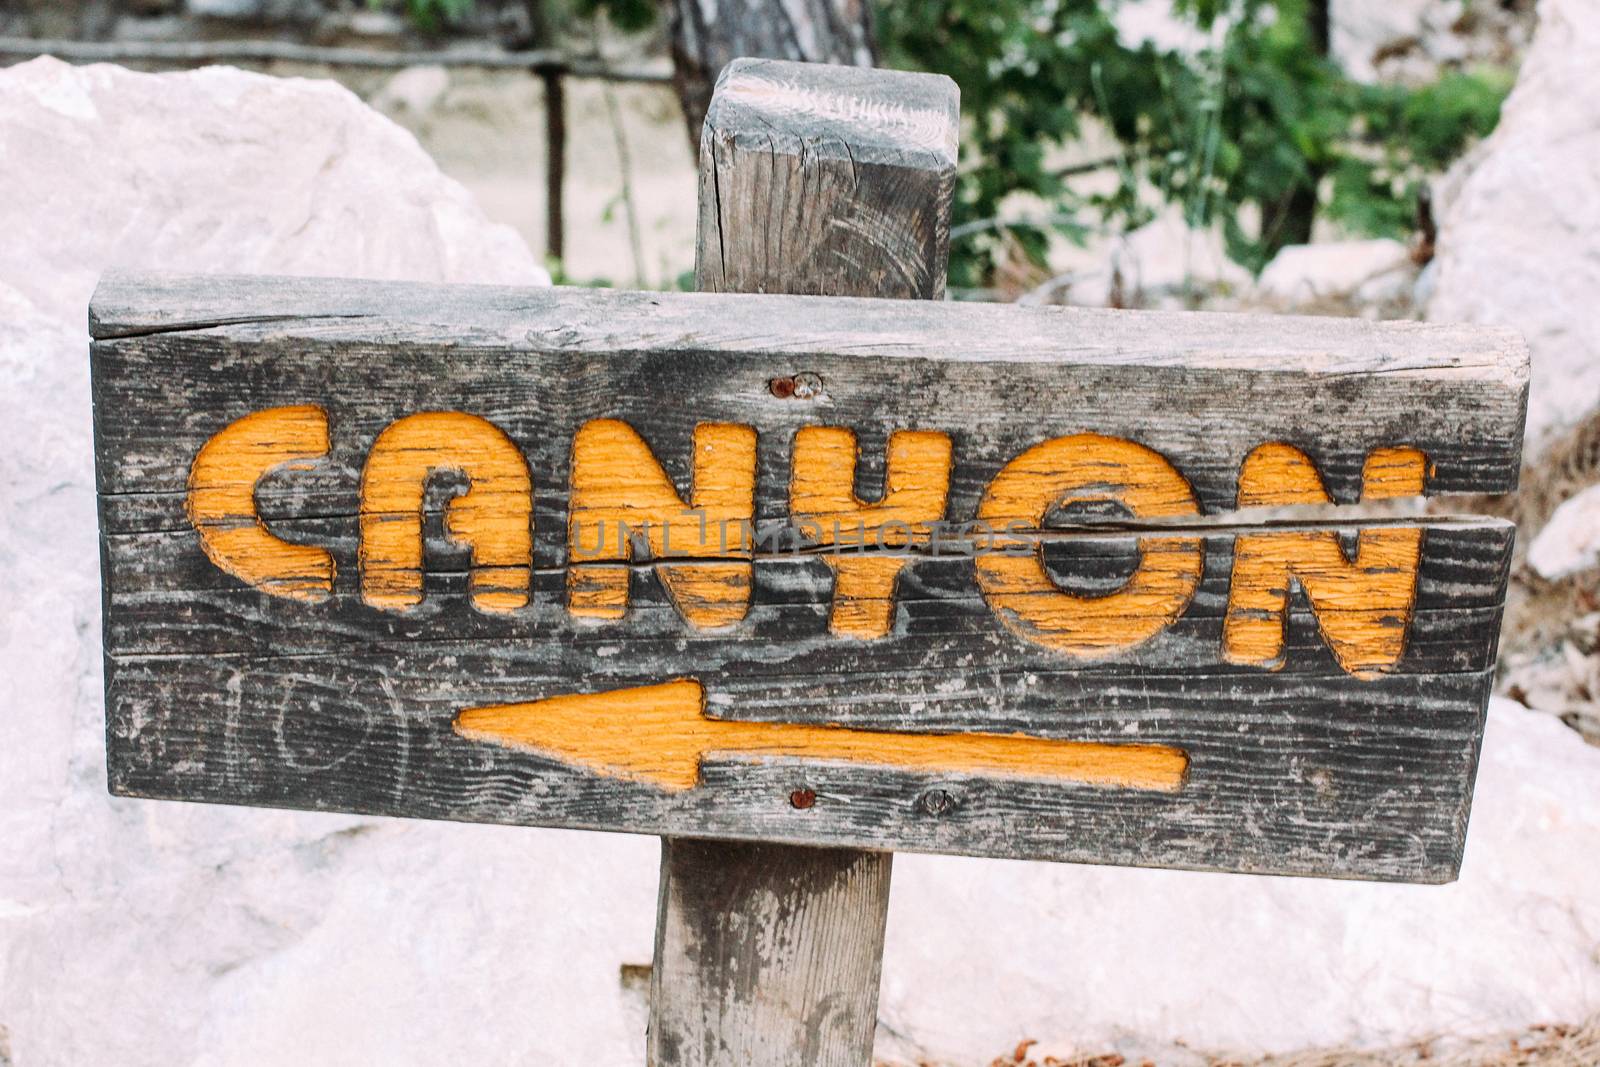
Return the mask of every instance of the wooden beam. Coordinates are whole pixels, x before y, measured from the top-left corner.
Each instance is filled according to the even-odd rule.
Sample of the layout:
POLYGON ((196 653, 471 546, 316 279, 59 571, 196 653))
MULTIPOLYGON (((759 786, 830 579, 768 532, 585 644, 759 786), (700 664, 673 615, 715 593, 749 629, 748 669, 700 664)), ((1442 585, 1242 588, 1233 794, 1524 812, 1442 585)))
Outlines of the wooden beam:
POLYGON ((564 261, 564 189, 567 131, 565 93, 562 70, 558 66, 546 65, 537 69, 544 88, 546 167, 546 257, 558 262, 564 261))
MULTIPOLYGON (((130 795, 853 847, 1431 881, 1455 877, 1505 586, 1511 529, 1499 521, 1317 509, 1324 494, 1341 504, 1415 488, 1417 467, 1378 459, 1424 454, 1426 493, 1505 492, 1515 487, 1527 380, 1527 348, 1505 332, 1479 327, 1279 317, 978 306, 930 301, 447 286, 329 279, 118 275, 103 281, 91 309, 98 492, 105 568, 109 767, 113 791, 130 795), (656 503, 694 490, 699 441, 746 465, 755 433, 754 481, 724 482, 719 509, 751 498, 764 529, 843 504, 872 522, 892 440, 951 441, 944 519, 959 528, 993 505, 1025 506, 1028 468, 1082 473, 1077 450, 1140 457, 1200 510, 1184 518, 1075 513, 1025 525, 1062 587, 1038 590, 1036 603, 1072 606, 1067 622, 1122 591, 1153 541, 1173 592, 1193 595, 1174 618, 1166 595, 1128 618, 1166 627, 1120 652, 1104 648, 1104 612, 1076 636, 1102 642, 1089 659, 1029 622, 1028 599, 983 584, 995 569, 970 532, 856 557, 897 571, 898 583, 837 610, 839 557, 817 545, 764 544, 749 557, 748 613, 730 626, 695 624, 666 572, 693 579, 738 560, 724 557, 681 572, 660 558, 702 553, 691 529, 632 562, 620 619, 573 612, 572 490, 591 514, 617 480, 575 475, 574 445, 607 427, 656 503), (677 679, 700 682, 708 718, 926 735, 988 734, 1182 749, 1190 763, 1180 791, 1110 789, 1005 775, 944 773, 790 755, 704 750, 698 787, 678 793, 517 748, 468 741, 454 728, 463 710, 638 688, 677 679), (434 445, 486 477, 520 452, 532 477, 532 569, 483 570, 445 528, 481 537, 490 527, 452 520, 443 471, 405 527, 424 534, 423 564, 373 558, 362 532, 384 494, 362 480, 386 434, 422 413, 456 414, 434 445), (1324 584, 1369 540, 1384 562, 1355 601, 1324 584), (243 465, 212 455, 270 410, 283 423, 243 465), (406 571, 422 602, 400 611, 383 575, 406 571), (829 468, 845 433, 856 435, 857 477, 829 468), (1291 500, 1298 518, 1237 512, 1236 504, 1291 500), (1052 440, 1059 463, 1018 462, 1052 440), (255 551, 273 538, 309 552, 255 551), (809 809, 789 803, 797 788, 817 794, 809 809), (1416 583, 1387 584, 1414 564, 1416 583), (510 608, 530 577, 527 607, 510 608)), ((503 514, 527 514, 520 481, 497 478, 503 514)), ((478 563, 516 559, 527 547, 501 538, 478 563)))
POLYGON ((1449 880, 1458 869, 1512 537, 1506 523, 1347 507, 1373 495, 1504 492, 1515 487, 1527 380, 1526 346, 1485 327, 1279 317, 978 306, 933 301, 446 286, 330 279, 116 275, 103 281, 91 309, 98 496, 103 546, 110 786, 125 795, 848 847, 1424 881, 1449 880), (731 517, 752 509, 764 530, 827 511, 868 522, 940 507, 942 540, 893 538, 849 559, 814 538, 726 552, 680 525, 669 551, 659 527, 640 556, 591 568, 593 536, 574 549, 572 523, 620 504, 668 518, 693 497, 731 517), (550 697, 632 699, 658 741, 689 739, 700 777, 685 791, 683 761, 639 764, 464 737, 472 708, 580 706, 550 697), (1111 788, 1068 775, 995 774, 993 734, 1183 751, 1189 763, 1181 789, 1111 788), (828 728, 817 735, 690 723, 639 701, 637 690, 680 680, 698 683, 706 720, 828 728), (1021 557, 990 551, 966 525, 997 508, 1023 521, 1021 557), (1037 519, 1041 475, 1070 497, 1116 495, 1139 511, 1071 510, 1037 519), (924 756, 958 734, 947 771, 928 770, 924 756), (1144 574, 1124 621, 1104 611, 1144 574), (1141 477, 1108 482, 1085 459, 1141 477))
POLYGON ((105 42, 0 36, 0 56, 22 60, 48 55, 73 63, 104 62, 186 66, 226 63, 258 63, 285 62, 389 70, 425 65, 450 67, 532 71, 551 66, 569 76, 602 80, 670 85, 673 75, 666 69, 613 68, 586 58, 552 50, 507 51, 477 46, 430 50, 379 51, 375 49, 317 46, 274 40, 163 41, 127 41, 105 42))
MULTIPOLYGON (((695 282, 700 291, 814 294, 932 300, 943 296, 959 117, 959 92, 947 77, 738 59, 721 74, 700 137, 700 206, 695 282)), ((863 1067, 871 1062, 893 853, 688 840, 663 837, 648 1060, 653 1067, 863 1067)), ((801 789, 790 800, 801 811, 815 802, 815 794, 801 789)))

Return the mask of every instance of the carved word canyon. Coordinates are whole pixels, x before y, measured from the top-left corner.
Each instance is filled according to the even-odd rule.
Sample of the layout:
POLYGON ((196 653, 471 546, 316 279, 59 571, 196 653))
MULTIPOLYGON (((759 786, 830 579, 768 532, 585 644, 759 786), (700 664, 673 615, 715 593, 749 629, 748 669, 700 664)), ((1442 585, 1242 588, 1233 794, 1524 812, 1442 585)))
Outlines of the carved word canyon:
MULTIPOLYGON (((759 530, 756 524, 757 431, 748 425, 700 423, 693 428, 692 489, 681 493, 641 435, 624 421, 585 421, 572 439, 568 509, 566 606, 573 617, 611 621, 625 618, 634 559, 694 561, 658 565, 657 578, 688 626, 727 628, 748 617, 754 561, 761 549, 823 547, 834 585, 827 629, 839 638, 882 639, 892 631, 896 578, 913 557, 901 550, 972 555, 977 587, 991 611, 1020 637, 1073 658, 1103 658, 1144 643, 1172 624, 1193 601, 1203 573, 1203 537, 1193 534, 1139 537, 1137 563, 1119 590, 1083 596, 1058 587, 1045 562, 1045 515, 1066 504, 1109 501, 1134 519, 1199 519, 1200 506, 1185 477, 1162 454, 1126 439, 1083 433, 1034 444, 1005 464, 984 489, 972 521, 952 523, 947 514, 954 443, 947 432, 895 430, 888 435, 881 498, 870 503, 857 496, 858 438, 849 428, 804 425, 793 434, 788 512, 796 525, 759 530)), ((447 535, 470 549, 468 588, 472 606, 489 614, 516 614, 531 604, 535 477, 518 445, 489 419, 460 412, 425 412, 402 417, 379 432, 362 469, 359 491, 360 597, 375 609, 405 613, 423 601, 425 496, 431 476, 456 471, 467 484, 443 509, 447 535)), ((1258 532, 1236 539, 1224 617, 1222 659, 1269 669, 1282 667, 1290 588, 1298 581, 1321 633, 1341 667, 1356 675, 1393 669, 1400 660, 1414 601, 1423 530, 1416 525, 1361 529, 1348 557, 1335 530, 1258 532)), ((256 487, 273 470, 323 459, 329 453, 329 416, 317 405, 295 405, 254 412, 208 438, 189 469, 187 511, 207 556, 222 570, 270 594, 315 603, 331 599, 338 565, 329 549, 285 541, 270 532, 255 508, 256 487)), ((1240 507, 1334 503, 1311 459, 1292 444, 1268 443, 1251 450, 1240 469, 1237 498, 1240 507)), ((1422 495, 1428 461, 1415 447, 1381 447, 1367 454, 1361 483, 1364 502, 1422 495)))
POLYGON ((103 283, 92 310, 112 789, 132 795, 863 847, 1422 880, 1449 879, 1458 866, 1512 547, 1508 523, 1406 510, 1406 498, 1514 489, 1526 387, 1526 353, 1513 337, 1476 328, 785 297, 494 289, 285 279, 114 276, 103 283))

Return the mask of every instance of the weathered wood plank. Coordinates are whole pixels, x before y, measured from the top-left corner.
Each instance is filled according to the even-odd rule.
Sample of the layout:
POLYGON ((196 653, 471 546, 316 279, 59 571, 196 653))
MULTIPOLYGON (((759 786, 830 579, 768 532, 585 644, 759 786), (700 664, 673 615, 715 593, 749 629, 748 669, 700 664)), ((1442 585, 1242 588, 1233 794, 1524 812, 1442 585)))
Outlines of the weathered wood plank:
MULTIPOLYGON (((405 613, 377 612, 361 600, 352 520, 343 538, 325 538, 326 522, 274 526, 293 540, 332 545, 339 568, 330 599, 315 605, 284 605, 219 570, 197 550, 192 531, 108 538, 106 575, 111 607, 104 637, 113 654, 269 655, 332 652, 355 645, 439 641, 490 641, 548 661, 595 669, 594 657, 617 645, 618 631, 573 618, 564 607, 565 570, 537 571, 529 610, 509 616, 477 612, 467 600, 467 577, 460 551, 436 541, 437 557, 456 565, 427 572, 422 603, 405 613)), ((983 641, 992 664, 1036 665, 1038 656, 1025 644, 994 642, 995 617, 978 590, 971 558, 911 556, 894 591, 892 628, 878 641, 841 642, 827 630, 834 582, 822 558, 790 556, 756 559, 750 612, 731 629, 701 630, 686 626, 649 565, 635 566, 625 637, 631 655, 679 672, 710 665, 727 670, 730 641, 781 642, 817 673, 869 674, 921 665, 928 669, 955 668, 983 641)), ((1483 671, 1493 664, 1495 630, 1514 530, 1502 520, 1435 522, 1427 526, 1414 606, 1400 670, 1422 672, 1483 671)), ((1089 677, 1123 674, 1255 673, 1260 669, 1223 660, 1223 629, 1231 577, 1233 532, 1207 535, 1204 571, 1191 604, 1161 635, 1113 660, 1064 664, 1089 677)), ((1099 535, 1052 544, 1045 559, 1062 587, 1089 594, 1114 592, 1137 562, 1137 537, 1099 535)), ((1310 605, 1298 596, 1289 607, 1288 655, 1279 672, 1341 674, 1318 631, 1310 605)), ((1338 528, 1350 538, 1359 534, 1354 526, 1338 528)))
MULTIPOLYGON (((783 354, 750 352, 762 330, 742 309, 786 297, 640 298, 582 292, 521 294, 298 281, 297 308, 324 308, 316 322, 296 317, 140 332, 107 315, 148 322, 110 282, 95 350, 116 789, 146 795, 270 802, 726 836, 774 835, 793 842, 1124 860, 1227 868, 1441 879, 1453 870, 1505 582, 1511 531, 1503 524, 1449 520, 1307 520, 1353 543, 1397 521, 1422 528, 1404 647, 1382 678, 1358 679, 1331 652, 1321 617, 1299 591, 1290 596, 1278 669, 1225 654, 1236 540, 1298 530, 1233 513, 1245 457, 1266 441, 1302 446, 1336 499, 1357 500, 1367 454, 1401 442, 1428 452, 1431 488, 1483 489, 1513 476, 1522 394, 1515 352, 1495 336, 1365 327, 1368 357, 1336 348, 1301 367, 1293 345, 1195 371, 1171 364, 1154 335, 1102 349, 1092 337, 1028 363, 1018 351, 978 364, 907 333, 914 359, 880 338, 862 355, 823 328, 841 301, 806 299, 807 341, 783 354), (881 636, 861 641, 831 632, 835 577, 818 547, 752 554, 749 609, 730 629, 689 625, 653 567, 636 560, 624 618, 610 623, 574 618, 566 596, 573 438, 588 420, 621 417, 634 424, 668 477, 683 491, 697 423, 742 421, 756 429, 753 514, 778 523, 792 518, 793 445, 803 427, 842 424, 859 432, 855 493, 871 501, 885 485, 885 441, 900 428, 946 431, 952 441, 948 519, 974 518, 999 472, 1049 435, 1129 433, 1164 452, 1191 487, 1202 514, 1183 522, 1076 513, 1052 516, 1038 531, 1053 587, 1089 597, 1114 593, 1138 566, 1139 542, 1191 538, 1198 563, 1184 609, 1150 639, 1104 659, 1064 657, 1002 624, 970 558, 929 556, 929 545, 908 545, 881 636), (758 803, 711 760, 693 797, 617 794, 615 781, 510 749, 486 754, 448 729, 464 708, 656 682, 696 676, 712 716, 775 722, 839 722, 866 730, 1030 733, 1114 744, 1131 729, 1189 753, 1188 798, 1204 797, 1218 840, 1187 842, 1198 807, 1100 791, 1070 824, 1076 839, 1048 831, 1029 799, 1040 783, 997 780, 983 786, 987 823, 928 822, 904 804, 825 805, 777 830, 754 808, 741 835, 739 803, 758 803), (529 606, 501 614, 472 607, 464 549, 443 537, 449 478, 425 499, 422 602, 402 612, 375 607, 362 591, 361 474, 381 432, 408 413, 455 409, 489 415, 532 471, 533 532, 529 606), (321 404, 329 422, 327 459, 263 477, 253 497, 275 535, 324 550, 336 569, 320 603, 273 597, 216 568, 185 513, 190 463, 216 431, 249 412, 286 403, 321 404), (289 665, 315 689, 353 657, 377 663, 407 712, 431 724, 407 747, 425 781, 272 782, 276 734, 245 731, 244 721, 275 722, 301 699, 271 680, 289 665), (1325 728, 1340 715, 1392 716, 1420 693, 1430 714, 1362 748, 1325 728), (518 348, 532 327, 507 326, 518 299, 546 321, 592 322, 568 351, 518 348), (484 759, 539 784, 540 803, 487 812, 484 759), (1332 745, 1353 793, 1336 800, 1284 771, 1326 762, 1332 745), (1370 808, 1426 777, 1424 798, 1382 836, 1370 808), (358 301, 395 297, 374 320, 329 317, 321 287, 358 301), (812 368, 830 385, 810 400, 774 396, 770 382, 812 368), (1270 724, 1268 746, 1207 746, 1219 725, 1270 724), (1313 862, 1286 813, 1312 818, 1325 851, 1313 862), (463 298, 486 311, 472 328, 439 326, 463 298), (1128 830, 1119 843, 1089 833, 1088 809, 1128 830), (237 724, 223 733, 163 713, 167 706, 237 724), (1402 372, 1377 374, 1371 352, 1397 352, 1402 372), (669 303, 695 325, 665 326, 650 316, 669 303), (594 805, 615 796, 609 819, 594 805)), ((189 280, 178 288, 231 297, 183 297, 170 281, 151 283, 152 308, 207 305, 206 320, 237 319, 283 295, 270 282, 189 280)), ((377 691, 367 682, 316 699, 357 732, 377 691)), ((1249 333, 1189 317, 1213 349, 1249 333)), ((853 302, 851 315, 871 321, 894 303, 853 302)), ((833 769, 869 799, 871 775, 833 769)), ((975 341, 960 307, 944 321, 975 341)))
POLYGON ((725 67, 700 137, 701 168, 696 286, 700 292, 773 293, 936 300, 943 296, 959 131, 959 95, 945 76, 741 58, 725 67))
MULTIPOLYGON (((993 671, 981 655, 957 678, 913 674, 879 678, 871 690, 849 676, 812 676, 769 649, 787 675, 762 701, 746 694, 768 680, 726 681, 714 714, 780 721, 827 721, 936 734, 983 724, 987 730, 1062 739, 1176 746, 1189 756, 1189 779, 1177 794, 1024 779, 1002 780, 791 758, 712 756, 701 764, 701 787, 686 793, 595 775, 548 756, 462 741, 451 729, 463 703, 494 704, 573 689, 571 674, 471 642, 396 649, 382 658, 352 653, 277 658, 113 658, 108 730, 113 790, 126 795, 439 818, 998 856, 1427 881, 1451 879, 1459 860, 1489 674, 1387 675, 1364 684, 1358 700, 1345 680, 1277 674, 1157 679, 993 671), (799 788, 818 794, 811 808, 796 809, 789 798, 799 788)), ((602 691, 661 678, 623 661, 582 688, 602 691)))
MULTIPOLYGON (((743 717, 783 719, 785 706, 814 719, 914 729, 903 708, 942 709, 920 724, 978 732, 1096 703, 1125 716, 1149 700, 1183 732, 1249 699, 1277 714, 1301 682, 1317 686, 1313 715, 1344 701, 1391 707, 1384 680, 1355 680, 1331 655, 1310 606, 1295 592, 1278 672, 1222 656, 1236 537, 1250 537, 1254 518, 1233 517, 1245 458, 1269 441, 1302 448, 1336 501, 1356 501, 1371 450, 1404 444, 1427 454, 1429 491, 1501 490, 1514 484, 1525 375, 1520 347, 1502 335, 1460 329, 1204 316, 1093 315, 813 298, 519 291, 300 280, 108 279, 96 301, 95 385, 111 655, 140 670, 119 683, 151 700, 182 691, 186 672, 259 657, 465 649, 486 641, 519 667, 527 692, 459 688, 457 703, 541 698, 561 683, 639 682, 717 665, 706 699, 743 717), (673 484, 688 487, 695 426, 714 420, 756 430, 753 515, 768 522, 792 520, 793 447, 806 426, 847 426, 859 435, 854 492, 871 501, 885 485, 885 441, 904 428, 950 436, 949 520, 973 519, 995 479, 1020 453, 1049 438, 1088 432, 1130 439, 1161 452, 1188 483, 1201 515, 1175 527, 1166 519, 1104 527, 1107 515, 1051 515, 1045 526, 1076 525, 1044 554, 1059 585, 1086 595, 1111 592, 1133 570, 1136 539, 1193 535, 1200 557, 1192 598, 1151 640, 1103 662, 1065 659, 1001 626, 967 559, 917 558, 903 566, 883 636, 859 642, 829 632, 833 576, 825 559, 761 555, 753 561, 749 613, 725 634, 688 626, 650 568, 636 567, 626 619, 617 624, 575 621, 564 603, 573 438, 592 419, 620 419, 635 427, 673 484), (403 415, 445 409, 485 414, 527 459, 533 485, 532 604, 503 616, 474 610, 465 597, 464 551, 443 538, 448 478, 426 499, 423 601, 405 614, 376 609, 360 593, 361 474, 379 434, 403 415), (328 456, 306 468, 267 473, 253 496, 271 531, 324 549, 337 568, 321 604, 273 598, 216 569, 201 550, 185 508, 191 461, 220 428, 251 412, 286 404, 318 404, 328 417, 328 456), (772 383, 811 373, 822 383, 805 397, 775 395, 772 383), (651 658, 653 671, 614 670, 631 649, 651 658), (801 324, 771 341, 771 323, 801 324), (891 683, 860 692, 865 675, 891 683), (936 691, 962 677, 967 691, 936 691)), ((1510 535, 1503 526, 1426 520, 1400 677, 1478 677, 1491 663, 1510 535)), ((157 719, 131 715, 111 745, 118 787, 155 794, 223 799, 224 785, 159 771, 157 719)), ((1241 835, 1265 811, 1295 807, 1294 788, 1261 773, 1250 795, 1218 799, 1238 817, 1228 843, 1175 861, 1274 870, 1273 841, 1241 835)), ((789 840, 1027 853, 1015 835, 948 833, 939 845, 878 812, 878 833, 849 838, 822 814, 789 840)), ((1342 873, 1404 878, 1406 871, 1350 839, 1328 841, 1329 864, 1342 873)), ((1422 833, 1432 842, 1421 878, 1447 874, 1461 824, 1442 807, 1422 833)), ((696 832, 704 814, 678 797, 671 818, 619 821, 666 833, 696 832)), ((1466 766, 1481 701, 1455 689, 1454 733, 1466 766)), ((1303 718, 1284 720, 1278 745, 1313 744, 1303 718)), ((554 802, 516 817, 563 824, 579 818, 554 802)), ((467 778, 425 787, 464 790, 449 809, 477 811, 467 778)), ((232 781, 219 752, 192 765, 232 781)), ((1108 724, 1088 718, 1083 739, 1105 741, 1108 724)), ((1369 522, 1345 527, 1346 552, 1360 532, 1369 522)))

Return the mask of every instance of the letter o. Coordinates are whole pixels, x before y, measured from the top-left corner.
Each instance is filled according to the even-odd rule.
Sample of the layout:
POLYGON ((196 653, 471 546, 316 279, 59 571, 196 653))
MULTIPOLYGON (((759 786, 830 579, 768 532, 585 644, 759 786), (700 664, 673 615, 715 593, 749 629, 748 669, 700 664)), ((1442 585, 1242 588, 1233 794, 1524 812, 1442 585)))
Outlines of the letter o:
POLYGON ((995 549, 975 559, 978 586, 987 603, 1006 626, 1027 640, 1078 658, 1097 659, 1137 646, 1161 632, 1182 614, 1197 589, 1203 570, 1203 539, 1193 536, 1139 538, 1140 563, 1121 588, 1105 596, 1080 596, 1060 590, 1051 579, 1044 564, 1042 541, 1023 555, 997 550, 1027 543, 1011 532, 1021 523, 1037 530, 1050 510, 1070 502, 1115 501, 1139 518, 1198 516, 1199 507, 1187 480, 1159 453, 1135 442, 1096 434, 1079 434, 1052 439, 1031 447, 1013 459, 991 481, 980 504, 977 519, 1009 532, 996 537, 995 549))

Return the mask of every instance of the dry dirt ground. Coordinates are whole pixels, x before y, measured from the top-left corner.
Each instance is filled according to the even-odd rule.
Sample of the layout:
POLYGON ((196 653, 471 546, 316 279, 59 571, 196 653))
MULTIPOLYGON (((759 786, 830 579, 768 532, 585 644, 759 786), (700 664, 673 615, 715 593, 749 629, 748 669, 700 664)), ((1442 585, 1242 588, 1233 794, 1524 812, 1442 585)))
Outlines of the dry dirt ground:
MULTIPOLYGON (((1205 1053, 1196 1057, 1208 1067, 1593 1067, 1600 1062, 1600 1017, 1578 1026, 1543 1026, 1461 1042, 1442 1039, 1389 1048, 1357 1051, 1344 1049, 1309 1050, 1265 1057, 1234 1057, 1205 1053)), ((1160 1067, 1154 1061, 1128 1058, 1116 1053, 1069 1058, 1034 1053, 1034 1041, 1023 1041, 1013 1050, 994 1059, 988 1067, 1160 1067)))
MULTIPOLYGON (((562 272, 575 283, 602 280, 629 287, 668 288, 693 267, 696 193, 695 164, 676 97, 668 85, 608 84, 576 78, 566 80, 568 135, 564 201, 566 248, 562 272), (635 264, 622 197, 624 174, 616 127, 621 128, 627 178, 638 223, 641 256, 635 264), (620 123, 612 124, 608 92, 620 123)), ((543 88, 530 74, 419 68, 393 75, 341 74, 339 79, 414 134, 446 173, 467 187, 492 219, 514 226, 536 253, 545 253, 546 165, 543 88)))

